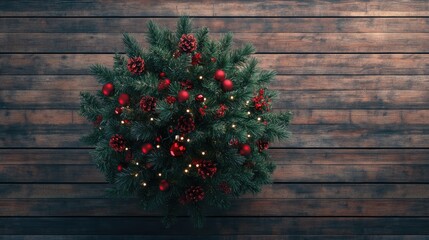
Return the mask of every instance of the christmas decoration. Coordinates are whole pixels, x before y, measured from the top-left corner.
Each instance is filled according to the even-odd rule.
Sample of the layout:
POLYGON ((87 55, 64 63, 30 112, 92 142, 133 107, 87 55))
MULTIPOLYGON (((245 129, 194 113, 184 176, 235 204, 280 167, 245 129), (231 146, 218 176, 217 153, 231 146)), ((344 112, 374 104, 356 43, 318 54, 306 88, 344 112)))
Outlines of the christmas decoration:
POLYGON ((110 183, 112 195, 137 197, 146 209, 160 209, 168 214, 165 221, 169 222, 175 213, 184 213, 176 207, 189 210, 196 226, 200 227, 206 208, 227 207, 232 200, 248 192, 256 193, 262 185, 270 182, 270 176, 275 167, 266 150, 270 142, 284 140, 287 136, 287 129, 291 116, 289 112, 270 111, 272 98, 277 94, 268 88, 275 76, 275 72, 259 68, 253 54, 256 50, 248 43, 237 49, 233 48, 232 34, 227 34, 218 41, 211 40, 206 27, 193 31, 189 18, 180 18, 176 33, 149 21, 147 35, 149 49, 142 49, 137 41, 128 34, 124 34, 125 55, 115 54, 113 69, 100 65, 91 66, 91 70, 96 75, 102 89, 98 94, 81 93, 81 114, 94 124, 94 129, 82 140, 95 147, 92 155, 96 165, 110 183))
POLYGON ((114 90, 114 86, 113 84, 109 82, 109 83, 104 84, 102 88, 102 92, 105 96, 109 96, 113 94, 114 90))
POLYGON ((129 71, 130 72, 135 75, 139 75, 144 71, 145 67, 144 61, 141 57, 138 57, 134 58, 129 58, 128 61, 127 67, 129 71))

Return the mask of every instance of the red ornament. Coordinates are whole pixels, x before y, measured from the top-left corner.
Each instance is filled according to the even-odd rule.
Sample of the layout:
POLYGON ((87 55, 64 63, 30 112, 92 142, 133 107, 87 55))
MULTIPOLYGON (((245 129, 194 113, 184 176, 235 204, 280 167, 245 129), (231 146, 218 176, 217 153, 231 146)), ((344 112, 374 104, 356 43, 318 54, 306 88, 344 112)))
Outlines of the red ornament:
POLYGON ((195 37, 191 34, 183 34, 178 45, 179 49, 183 52, 188 53, 190 53, 196 50, 197 48, 197 41, 195 37))
POLYGON ((122 135, 116 134, 112 136, 109 142, 109 146, 114 150, 117 152, 121 152, 125 151, 126 147, 126 141, 122 135))
POLYGON ((148 154, 151 150, 152 152, 153 146, 151 143, 146 143, 142 146, 141 150, 143 154, 148 154))
POLYGON ((115 89, 113 84, 109 82, 109 83, 104 84, 102 88, 102 91, 103 95, 108 96, 112 95, 114 91, 114 89, 115 89))
POLYGON ((171 156, 176 157, 182 156, 185 153, 186 149, 186 147, 181 143, 176 141, 171 145, 170 150, 170 152, 171 156))
POLYGON ((169 182, 166 180, 164 179, 160 181, 159 187, 160 191, 165 191, 169 189, 169 182))
POLYGON ((246 144, 243 144, 240 148, 239 153, 240 155, 245 156, 249 155, 251 153, 251 149, 250 145, 246 144))
POLYGON ((140 101, 140 107, 143 112, 150 112, 155 110, 156 106, 157 99, 155 97, 147 96, 143 96, 140 101))
POLYGON ((160 72, 159 74, 159 78, 161 78, 161 79, 166 77, 166 73, 164 72, 160 72))
POLYGON ((120 173, 123 169, 123 165, 122 164, 118 164, 117 169, 120 173))
POLYGON ((223 91, 227 92, 228 91, 232 91, 233 89, 233 82, 231 80, 227 79, 225 79, 222 83, 222 87, 223 91))
POLYGON ((176 102, 176 97, 172 96, 167 96, 166 98, 166 102, 170 104, 172 104, 176 102))
POLYGON ((139 75, 144 71, 145 67, 144 60, 140 57, 136 57, 134 58, 129 58, 128 61, 127 67, 130 72, 135 75, 139 75))
POLYGON ((202 63, 202 57, 201 53, 197 53, 192 56, 192 60, 191 64, 193 65, 197 65, 202 63))
POLYGON ((189 95, 188 91, 184 90, 180 90, 178 94, 178 97, 177 98, 179 102, 184 102, 188 100, 189 99, 189 95))
POLYGON ((121 107, 116 107, 114 111, 115 114, 118 115, 119 115, 123 112, 123 108, 121 107))
POLYGON ((118 100, 119 104, 123 106, 129 105, 130 101, 130 98, 128 94, 124 93, 123 93, 119 95, 118 100))
POLYGON ((178 124, 177 127, 181 133, 186 134, 192 132, 194 129, 195 131, 195 123, 193 117, 190 115, 186 115, 184 116, 180 116, 178 120, 178 124))
POLYGON ((195 98, 196 101, 200 102, 204 102, 204 96, 202 94, 198 94, 195 98))
POLYGON ((165 79, 160 81, 158 86, 158 90, 161 91, 166 89, 170 86, 171 82, 170 79, 166 79, 168 78, 165 79))
POLYGON ((224 81, 226 76, 225 72, 223 70, 219 69, 217 70, 216 71, 214 75, 214 79, 218 81, 224 81))

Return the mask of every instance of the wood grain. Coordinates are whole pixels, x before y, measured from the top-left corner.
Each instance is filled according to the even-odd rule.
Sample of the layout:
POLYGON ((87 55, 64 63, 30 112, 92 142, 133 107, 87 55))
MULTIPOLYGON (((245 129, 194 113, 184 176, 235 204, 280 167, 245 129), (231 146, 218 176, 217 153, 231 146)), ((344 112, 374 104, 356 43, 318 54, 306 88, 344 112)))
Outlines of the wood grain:
MULTIPOLYGON (((378 53, 382 52, 407 53, 429 53, 429 34, 423 33, 410 33, 406 34, 396 33, 238 33, 234 34, 234 42, 239 46, 252 41, 258 52, 271 53, 288 53, 292 52, 309 53, 319 53, 323 52, 332 53, 378 53)), ((78 53, 82 52, 91 53, 109 53, 124 52, 122 38, 122 34, 118 33, 70 33, 66 34, 60 33, 0 33, 0 52, 33 53, 78 53)), ((148 47, 146 41, 147 35, 139 33, 130 33, 141 43, 142 47, 148 47)), ((210 34, 214 39, 218 39, 222 36, 218 34, 210 34)))
MULTIPOLYGON (((429 63, 429 54, 260 54, 255 56, 260 60, 260 67, 266 69, 274 69, 280 74, 301 74, 305 75, 318 74, 347 75, 363 74, 376 75, 416 75, 429 74, 429 70, 427 66, 429 63)), ((113 54, 0 54, 0 66, 2 66, 1 75, 9 74, 13 75, 32 74, 62 75, 75 74, 89 74, 89 66, 96 63, 111 66, 113 62, 113 54)))
POLYGON ((184 15, 197 16, 253 16, 257 17, 272 16, 425 16, 429 15, 429 8, 425 0, 405 0, 407 1, 394 0, 387 2, 380 0, 373 0, 369 2, 364 0, 342 0, 333 2, 324 0, 313 0, 309 2, 303 2, 298 0, 284 1, 246 1, 242 0, 228 1, 225 0, 219 1, 208 0, 187 2, 178 2, 170 0, 161 2, 159 1, 149 0, 142 4, 137 0, 125 1, 127 2, 110 0, 106 1, 75 1, 71 2, 62 0, 44 2, 34 1, 19 2, 11 0, 6 0, 1 2, 0 7, 2 16, 20 16, 24 17, 33 16, 138 16, 163 16, 167 17, 184 15))

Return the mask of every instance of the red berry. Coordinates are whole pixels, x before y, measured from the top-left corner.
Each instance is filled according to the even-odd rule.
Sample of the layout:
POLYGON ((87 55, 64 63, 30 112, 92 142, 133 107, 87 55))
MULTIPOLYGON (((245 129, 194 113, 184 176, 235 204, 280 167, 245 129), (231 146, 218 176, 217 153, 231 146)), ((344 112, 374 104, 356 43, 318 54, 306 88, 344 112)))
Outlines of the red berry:
POLYGON ((160 72, 159 74, 159 78, 165 78, 166 77, 166 73, 164 72, 160 72))
POLYGON ((117 169, 120 173, 123 169, 123 168, 122 164, 119 164, 117 167, 117 169))
POLYGON ((113 84, 109 82, 109 83, 104 84, 102 88, 102 91, 103 95, 108 96, 112 95, 114 91, 114 86, 113 84))
POLYGON ((130 100, 130 98, 128 94, 124 93, 123 93, 118 97, 118 101, 120 105, 125 106, 129 104, 130 100))
POLYGON ((142 147, 141 151, 142 151, 143 154, 147 154, 153 149, 153 145, 150 143, 145 143, 142 147))
POLYGON ((216 81, 221 81, 225 80, 226 75, 224 71, 220 69, 216 70, 216 71, 214 75, 214 79, 218 80, 216 81))
POLYGON ((169 189, 169 184, 167 180, 164 179, 160 181, 159 187, 160 191, 165 191, 169 189))

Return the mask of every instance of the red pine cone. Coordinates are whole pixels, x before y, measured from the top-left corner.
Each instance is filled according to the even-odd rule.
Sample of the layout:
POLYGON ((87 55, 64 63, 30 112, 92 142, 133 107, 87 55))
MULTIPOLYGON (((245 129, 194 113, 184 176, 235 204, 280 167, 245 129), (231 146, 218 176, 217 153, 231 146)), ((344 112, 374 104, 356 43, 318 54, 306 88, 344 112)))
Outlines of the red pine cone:
POLYGON ((196 53, 196 54, 192 56, 192 60, 191 64, 193 65, 197 65, 202 63, 202 57, 201 53, 196 53))
POLYGON ((261 151, 268 149, 269 145, 269 142, 265 140, 261 139, 259 139, 256 143, 258 147, 259 152, 263 152, 261 151))
POLYGON ((204 179, 208 178, 209 177, 211 178, 217 171, 217 169, 216 164, 210 161, 206 160, 198 160, 193 163, 198 164, 198 174, 204 179))
POLYGON ((140 101, 140 109, 141 107, 142 111, 147 112, 154 111, 156 107, 156 103, 157 99, 155 97, 147 96, 143 96, 140 101))
POLYGON ((190 80, 187 80, 180 82, 180 84, 182 88, 182 89, 189 90, 193 89, 194 85, 192 81, 190 80))
POLYGON ((205 194, 203 188, 200 186, 192 186, 186 190, 185 195, 185 200, 188 204, 189 203, 191 202, 196 203, 203 200, 205 196, 205 194))
POLYGON ((190 53, 196 50, 197 48, 197 41, 195 37, 191 34, 183 34, 178 45, 179 49, 183 52, 188 53, 190 53))
POLYGON ((135 75, 139 75, 144 71, 145 67, 144 60, 140 57, 136 57, 134 58, 129 58, 128 61, 127 67, 130 72, 135 75))
POLYGON ((226 194, 230 194, 232 191, 232 189, 227 182, 223 181, 225 182, 221 182, 219 185, 220 190, 226 194))
POLYGON ((227 109, 228 109, 226 105, 222 104, 221 103, 216 113, 216 116, 220 118, 224 116, 227 109))
POLYGON ((266 110, 269 111, 269 104, 271 100, 265 96, 264 95, 265 92, 264 89, 260 89, 258 95, 253 98, 252 100, 254 104, 255 110, 260 111, 266 110))
POLYGON ((180 132, 186 134, 192 132, 194 129, 195 131, 195 124, 194 120, 191 115, 186 115, 184 116, 180 116, 178 122, 177 128, 178 128, 180 132))
POLYGON ((109 146, 114 150, 117 152, 121 152, 125 151, 126 146, 126 142, 123 136, 118 134, 116 134, 112 136, 109 142, 109 146))

